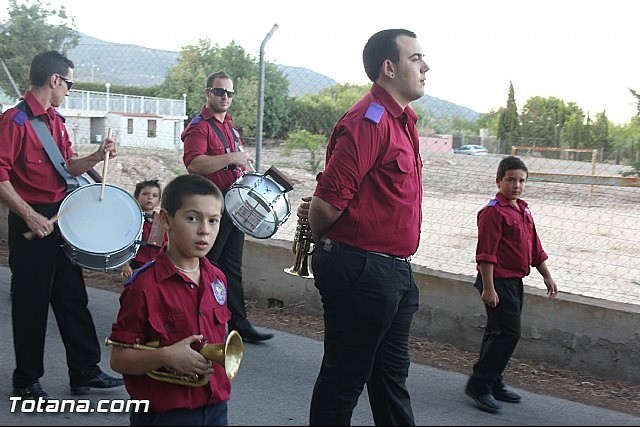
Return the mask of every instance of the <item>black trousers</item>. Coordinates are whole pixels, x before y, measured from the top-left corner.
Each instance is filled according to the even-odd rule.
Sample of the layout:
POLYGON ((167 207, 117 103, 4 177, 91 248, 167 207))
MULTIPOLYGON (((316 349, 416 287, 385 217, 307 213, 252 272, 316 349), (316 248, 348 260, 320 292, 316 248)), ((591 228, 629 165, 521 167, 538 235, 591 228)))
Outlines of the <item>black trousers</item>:
POLYGON ((232 316, 228 324, 229 330, 241 330, 251 326, 246 315, 246 310, 242 280, 242 265, 244 241, 245 237, 244 233, 232 223, 226 211, 222 215, 218 236, 212 248, 207 255, 208 259, 218 265, 224 273, 227 279, 228 290, 227 295, 228 299, 227 304, 231 312, 232 316))
MULTIPOLYGON (((524 296, 522 279, 515 278, 511 279, 494 279, 494 285, 500 301, 494 309, 485 305, 487 317, 487 322, 480 349, 478 361, 474 364, 472 375, 469 380, 469 387, 479 393, 490 393, 493 387, 502 383, 503 373, 517 345, 521 335, 521 316, 524 296)), ((475 285, 482 293, 482 281, 479 274, 475 285)))
POLYGON ((310 425, 350 425, 352 414, 366 383, 375 425, 415 425, 409 393, 405 385, 410 363, 408 343, 413 315, 419 306, 419 291, 415 282, 410 263, 399 259, 389 258, 335 243, 329 247, 320 242, 314 249, 312 263, 316 286, 320 292, 324 313, 324 353, 320 370, 313 391, 310 409, 310 425))
MULTIPOLYGON (((13 374, 13 386, 21 388, 31 385, 44 375, 43 361, 49 305, 52 307, 66 352, 66 360, 71 385, 79 385, 91 379, 99 374, 100 348, 93 320, 88 307, 88 298, 81 268, 72 264, 63 251, 59 234, 55 232, 44 238, 25 239, 22 234, 29 230, 22 218, 10 211, 8 219, 9 261, 11 272, 13 342, 15 351, 16 367, 13 374)), ((33 206, 37 211, 48 217, 53 216, 58 210, 59 204, 33 206)))

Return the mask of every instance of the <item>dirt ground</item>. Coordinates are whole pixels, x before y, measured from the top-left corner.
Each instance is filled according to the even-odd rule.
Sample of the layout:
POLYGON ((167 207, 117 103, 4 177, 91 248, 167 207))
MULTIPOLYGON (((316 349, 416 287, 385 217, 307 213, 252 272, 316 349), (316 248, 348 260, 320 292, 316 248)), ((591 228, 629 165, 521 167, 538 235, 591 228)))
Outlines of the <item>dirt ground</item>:
MULTIPOLYGON (((561 369, 549 364, 513 357, 505 373, 506 382, 515 387, 533 392, 555 396, 574 401, 640 416, 640 386, 627 383, 589 376, 582 373, 561 369)), ((247 301, 248 316, 254 325, 301 335, 312 339, 323 340, 323 325, 321 316, 303 313, 295 307, 261 308, 264 304, 260 304, 256 301, 247 301)), ((412 339, 411 344, 412 361, 418 363, 445 370, 469 374, 477 355, 446 344, 424 340, 412 339)), ((85 270, 86 285, 120 293, 122 282, 118 271, 103 272, 85 270)), ((7 245, 3 241, 0 245, 0 265, 7 265, 7 245)))

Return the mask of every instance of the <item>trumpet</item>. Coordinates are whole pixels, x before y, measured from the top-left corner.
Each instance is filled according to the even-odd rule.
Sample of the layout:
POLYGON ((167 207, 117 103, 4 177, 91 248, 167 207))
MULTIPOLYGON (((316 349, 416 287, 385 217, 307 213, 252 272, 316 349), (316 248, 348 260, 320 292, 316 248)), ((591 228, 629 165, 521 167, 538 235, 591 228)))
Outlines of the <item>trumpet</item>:
MULTIPOLYGON (((225 342, 216 344, 209 344, 205 343, 199 351, 207 360, 213 361, 221 365, 225 368, 225 373, 230 380, 234 378, 237 374, 241 360, 243 356, 243 342, 241 336, 237 331, 233 330, 229 334, 225 342)), ((180 375, 166 368, 161 370, 155 370, 147 373, 148 376, 156 380, 170 383, 195 387, 200 387, 206 385, 209 381, 209 375, 199 376, 180 375)), ((127 344, 114 341, 107 337, 104 344, 124 348, 131 348, 139 350, 156 350, 159 345, 159 341, 154 341, 144 344, 127 344)))
POLYGON ((286 273, 304 278, 311 279, 315 278, 309 270, 309 257, 312 252, 311 246, 313 243, 312 232, 307 219, 301 219, 297 226, 292 248, 294 255, 294 263, 291 267, 284 269, 286 273))

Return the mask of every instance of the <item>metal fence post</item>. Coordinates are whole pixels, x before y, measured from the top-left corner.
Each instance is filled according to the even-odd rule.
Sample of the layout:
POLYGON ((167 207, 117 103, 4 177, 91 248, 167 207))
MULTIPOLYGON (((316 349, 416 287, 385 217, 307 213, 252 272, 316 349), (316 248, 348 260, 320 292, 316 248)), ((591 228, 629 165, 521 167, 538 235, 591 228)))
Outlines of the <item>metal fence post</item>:
POLYGON ((256 164, 255 168, 259 173, 261 164, 261 158, 263 119, 263 112, 264 108, 263 104, 264 96, 264 81, 265 77, 264 56, 264 48, 267 42, 279 26, 275 23, 260 45, 259 65, 260 75, 258 85, 258 108, 256 144, 256 164))

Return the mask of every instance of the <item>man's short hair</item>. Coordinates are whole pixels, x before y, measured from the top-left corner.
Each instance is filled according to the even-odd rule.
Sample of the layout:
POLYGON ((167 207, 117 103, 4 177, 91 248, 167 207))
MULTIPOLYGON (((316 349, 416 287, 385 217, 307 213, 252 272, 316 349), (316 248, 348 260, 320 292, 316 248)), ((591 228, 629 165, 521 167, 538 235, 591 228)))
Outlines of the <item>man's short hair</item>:
POLYGON ((212 87, 213 83, 215 79, 228 79, 232 80, 231 76, 224 71, 220 71, 213 73, 208 76, 206 84, 206 87, 212 87))
POLYGON ((45 85, 49 77, 53 74, 59 74, 63 77, 66 76, 70 68, 74 69, 74 63, 61 53, 53 50, 37 54, 33 59, 30 66, 29 76, 30 84, 37 87, 41 87, 45 85))
POLYGON ((378 79, 383 62, 387 59, 395 63, 399 61, 399 48, 396 40, 398 36, 403 35, 416 39, 416 34, 408 30, 402 29, 387 29, 376 33, 369 38, 363 50, 363 62, 365 71, 370 80, 374 82, 378 79))

